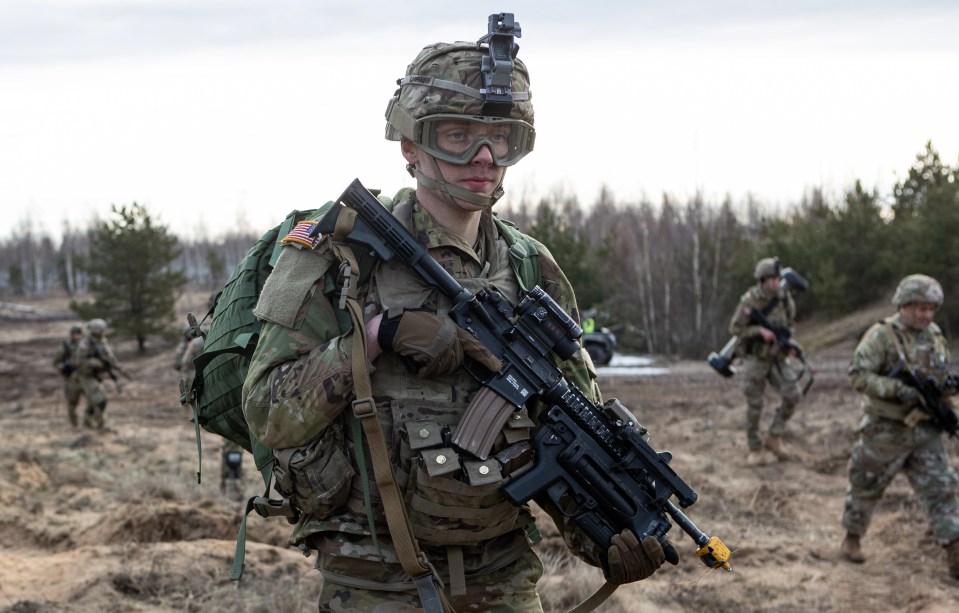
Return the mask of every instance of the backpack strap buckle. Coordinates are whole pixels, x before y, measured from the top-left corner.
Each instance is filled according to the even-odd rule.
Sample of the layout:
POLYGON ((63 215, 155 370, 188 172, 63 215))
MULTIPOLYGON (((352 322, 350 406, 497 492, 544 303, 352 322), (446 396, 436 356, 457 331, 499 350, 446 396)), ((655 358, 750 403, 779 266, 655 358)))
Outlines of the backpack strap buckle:
POLYGON ((367 397, 365 398, 357 398, 352 403, 352 410, 355 417, 361 420, 365 418, 375 416, 377 411, 375 403, 372 397, 367 397))
POLYGON ((290 523, 296 523, 299 518, 299 511, 291 504, 290 499, 285 497, 280 500, 271 499, 261 496, 255 496, 252 501, 252 506, 259 516, 266 518, 280 516, 286 517, 290 523))

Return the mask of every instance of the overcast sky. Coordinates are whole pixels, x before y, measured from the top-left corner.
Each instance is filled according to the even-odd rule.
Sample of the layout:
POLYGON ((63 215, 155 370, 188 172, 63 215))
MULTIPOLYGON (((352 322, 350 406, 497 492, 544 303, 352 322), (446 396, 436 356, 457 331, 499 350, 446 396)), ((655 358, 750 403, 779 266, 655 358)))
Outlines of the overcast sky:
POLYGON ((750 1, 536 0, 497 4, 379 0, 0 0, 0 237, 27 220, 55 235, 65 222, 77 225, 107 214, 111 204, 144 203, 178 234, 219 234, 238 224, 260 230, 275 224, 291 210, 312 208, 338 195, 355 178, 390 193, 410 184, 397 144, 384 140, 384 112, 398 77, 423 45, 437 41, 474 40, 485 33, 489 13, 512 10, 522 27, 520 55, 530 68, 537 129, 536 150, 506 174, 507 200, 564 189, 590 204, 605 182, 619 201, 660 200, 664 191, 683 201, 699 189, 709 201, 756 199, 777 207, 798 201, 812 187, 821 186, 837 197, 857 179, 886 196, 929 139, 951 166, 959 162, 959 3, 942 1, 750 1))

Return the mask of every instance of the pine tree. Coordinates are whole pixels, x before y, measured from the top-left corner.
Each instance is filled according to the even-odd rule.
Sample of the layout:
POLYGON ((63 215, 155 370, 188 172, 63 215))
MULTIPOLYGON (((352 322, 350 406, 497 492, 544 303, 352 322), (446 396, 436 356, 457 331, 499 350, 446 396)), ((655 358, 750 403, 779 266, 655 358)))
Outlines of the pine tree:
POLYGON ((171 264, 180 254, 179 241, 162 225, 157 225, 144 206, 134 203, 129 206, 111 207, 114 217, 110 220, 97 223, 91 233, 90 252, 83 265, 90 278, 90 290, 94 297, 92 302, 71 302, 70 308, 86 319, 97 317, 109 320, 116 331, 136 338, 139 352, 144 352, 147 336, 164 332, 167 323, 174 317, 174 304, 186 279, 181 271, 171 269, 171 264))

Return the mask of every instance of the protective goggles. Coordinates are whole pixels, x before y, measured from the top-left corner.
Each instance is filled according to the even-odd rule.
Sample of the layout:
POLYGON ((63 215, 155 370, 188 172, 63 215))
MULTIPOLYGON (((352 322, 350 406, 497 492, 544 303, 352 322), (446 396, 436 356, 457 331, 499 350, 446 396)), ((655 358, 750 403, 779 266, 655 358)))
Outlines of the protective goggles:
POLYGON ((497 166, 512 166, 533 149, 535 134, 533 126, 524 121, 497 117, 454 115, 456 114, 438 114, 425 117, 417 121, 419 133, 418 145, 428 153, 438 159, 456 164, 468 164, 483 145, 487 145, 497 166))

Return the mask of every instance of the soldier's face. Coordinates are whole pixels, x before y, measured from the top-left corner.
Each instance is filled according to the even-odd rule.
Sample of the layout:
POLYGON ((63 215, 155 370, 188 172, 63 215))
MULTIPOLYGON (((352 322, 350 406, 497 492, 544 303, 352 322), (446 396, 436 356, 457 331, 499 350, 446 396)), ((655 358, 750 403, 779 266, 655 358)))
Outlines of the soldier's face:
POLYGON ((768 292, 774 292, 778 289, 779 285, 779 281, 778 277, 766 277, 763 282, 764 289, 768 292))
POLYGON ((923 330, 930 324, 938 308, 936 304, 932 303, 908 303, 900 307, 899 311, 901 320, 906 326, 916 330, 923 330))

